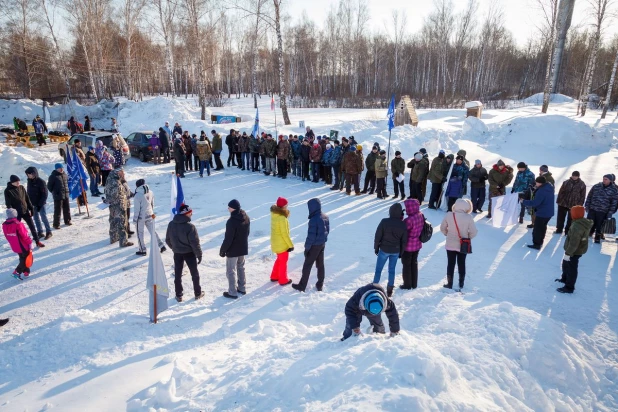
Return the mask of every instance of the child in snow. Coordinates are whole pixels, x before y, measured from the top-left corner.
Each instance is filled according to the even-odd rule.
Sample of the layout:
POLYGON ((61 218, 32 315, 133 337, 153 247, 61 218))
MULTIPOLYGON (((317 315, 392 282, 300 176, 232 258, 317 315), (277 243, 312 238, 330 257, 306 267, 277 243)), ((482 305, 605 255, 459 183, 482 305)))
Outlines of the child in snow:
POLYGON ((370 323, 373 332, 384 334, 385 330, 381 315, 384 311, 388 319, 391 338, 400 332, 399 317, 396 307, 393 301, 387 297, 383 287, 378 284, 371 283, 358 289, 348 301, 345 307, 346 324, 341 341, 348 339, 352 335, 357 336, 361 334, 360 327, 363 316, 366 316, 370 323))
POLYGON ((567 235, 564 245, 565 255, 562 262, 562 275, 560 279, 556 279, 556 282, 564 283, 564 287, 558 288, 557 291, 561 293, 573 293, 578 274, 578 264, 580 257, 586 253, 588 249, 588 236, 594 222, 592 220, 584 218, 585 210, 584 206, 575 206, 570 209, 572 223, 567 235))
POLYGON ((2 226, 4 235, 10 245, 13 252, 17 253, 19 257, 19 263, 13 273, 14 277, 21 280, 22 279, 21 274, 23 273, 25 277, 28 277, 30 273, 30 268, 26 266, 26 259, 30 254, 32 247, 32 241, 24 224, 17 219, 18 214, 15 209, 10 208, 6 210, 7 219, 2 226))
POLYGON ((452 212, 452 207, 455 203, 457 199, 461 198, 463 193, 463 187, 461 177, 456 176, 452 176, 448 184, 446 191, 446 195, 448 198, 448 212, 452 212))
POLYGON ((292 283, 287 274, 287 264, 290 252, 294 251, 294 246, 290 236, 290 232, 288 218, 290 213, 287 208, 288 202, 285 198, 279 197, 275 205, 271 205, 271 249, 277 256, 271 274, 270 279, 273 283, 278 281, 281 287, 292 283))

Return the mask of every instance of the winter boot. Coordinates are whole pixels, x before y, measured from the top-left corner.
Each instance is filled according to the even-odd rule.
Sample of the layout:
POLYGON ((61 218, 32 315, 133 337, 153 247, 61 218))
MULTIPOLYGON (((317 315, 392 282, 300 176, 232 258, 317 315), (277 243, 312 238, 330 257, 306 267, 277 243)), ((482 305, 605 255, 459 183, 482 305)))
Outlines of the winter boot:
POLYGON ((237 293, 241 294, 242 295, 246 295, 247 292, 246 291, 242 291, 238 289, 237 288, 237 293))
POLYGON ((519 224, 523 224, 524 222, 523 218, 519 218, 519 224))
POLYGON ((41 248, 45 247, 45 245, 39 241, 37 241, 36 244, 37 247, 41 248))
POLYGON ((147 252, 145 251, 138 251, 137 250, 136 255, 141 256, 146 256, 147 254, 147 252))
POLYGON ((53 236, 51 232, 47 232, 44 238, 46 240, 47 240, 51 238, 53 236))
POLYGON ((594 243, 596 244, 600 244, 601 243, 601 239, 600 235, 597 234, 594 239, 594 243))
POLYGON ((40 233, 37 233, 38 238, 40 239, 44 238, 44 236, 43 232, 38 232, 40 233))
POLYGON ((0 327, 6 325, 9 321, 9 319, 7 318, 5 319, 0 319, 0 327))
POLYGON ((183 297, 181 296, 176 296, 175 298, 178 303, 179 301, 179 303, 183 301, 183 297))
POLYGON ((294 284, 293 282, 292 287, 292 288, 300 292, 304 292, 304 290, 300 288, 299 284, 294 284))
POLYGON ((227 292, 223 292, 223 296, 230 299, 238 299, 238 296, 236 296, 232 295, 227 292))
POLYGON ((162 248, 161 246, 160 253, 163 253, 167 250, 165 246, 163 246, 162 248))
POLYGON ((204 297, 205 296, 205 292, 203 290, 200 294, 195 296, 195 300, 198 300, 204 297))
POLYGON ((394 286, 387 286, 387 295, 389 298, 392 297, 393 293, 394 286))
POLYGON ((126 243, 120 246, 120 247, 124 247, 122 248, 131 246, 135 245, 131 242, 126 242, 126 243))
POLYGON ((557 291, 561 293, 565 293, 572 294, 574 290, 574 289, 567 288, 565 285, 564 287, 558 288, 557 291))

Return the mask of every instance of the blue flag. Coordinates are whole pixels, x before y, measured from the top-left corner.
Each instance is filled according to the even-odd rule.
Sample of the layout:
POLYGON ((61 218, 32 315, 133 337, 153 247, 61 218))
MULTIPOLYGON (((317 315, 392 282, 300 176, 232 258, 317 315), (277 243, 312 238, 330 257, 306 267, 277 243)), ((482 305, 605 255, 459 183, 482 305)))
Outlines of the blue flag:
POLYGON ((76 153, 75 147, 73 148, 67 158, 67 172, 69 192, 71 199, 75 199, 82 194, 82 184, 83 186, 83 190, 88 190, 87 181, 87 176, 83 166, 76 153))
POLYGON ((395 95, 393 94, 390 102, 387 115, 389 132, 395 127, 394 123, 395 111, 395 95))
POLYGON ((174 174, 172 175, 171 198, 171 220, 179 211, 181 206, 185 204, 184 194, 183 192, 180 178, 174 174))
POLYGON ((258 109, 256 109, 256 113, 254 126, 252 132, 253 136, 257 138, 259 133, 259 113, 258 109))

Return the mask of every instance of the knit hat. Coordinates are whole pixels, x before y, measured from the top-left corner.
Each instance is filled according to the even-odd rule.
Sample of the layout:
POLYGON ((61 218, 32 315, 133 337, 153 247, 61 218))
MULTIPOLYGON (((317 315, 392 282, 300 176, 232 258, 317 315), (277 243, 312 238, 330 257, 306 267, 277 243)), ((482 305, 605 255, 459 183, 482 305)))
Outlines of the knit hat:
POLYGON ((481 160, 477 159, 476 161, 475 159, 475 165, 478 164, 478 165, 482 165, 482 164, 481 160))
POLYGON ((216 134, 216 130, 212 129, 214 130, 211 130, 212 135, 213 134, 216 134))
POLYGON ((144 185, 145 184, 145 180, 143 179, 138 179, 136 182, 136 187, 139 188, 139 187, 144 185))
POLYGON ((499 161, 498 159, 497 166, 505 166, 505 163, 500 159, 499 161))
POLYGON ((401 154, 401 152, 400 151, 396 151, 395 154, 395 156, 400 156, 401 154))
POLYGON ((576 177, 580 177, 580 172, 576 171, 574 171, 571 176, 576 177))
POLYGON ((578 206, 573 206, 570 210, 571 218, 574 220, 584 218, 585 214, 585 208, 580 205, 576 205, 578 206))
POLYGON ((178 213, 184 215, 189 213, 193 211, 192 210, 189 206, 190 205, 183 204, 179 209, 178 213))
POLYGON ((424 148, 422 148, 418 151, 423 154, 423 155, 427 153, 426 149, 424 148))
POLYGON ((540 171, 544 173, 548 172, 548 167, 547 165, 543 165, 541 166, 540 167, 540 171))
POLYGON ((282 208, 289 204, 288 203, 287 199, 283 198, 284 197, 279 197, 276 202, 276 206, 280 208, 282 208))
POLYGON ((380 154, 386 154, 386 151, 384 150, 380 150, 380 154))
POLYGON ((420 152, 414 155, 414 159, 417 161, 418 161, 422 160, 423 156, 420 152))
POLYGON ((356 150, 358 151, 362 151, 362 147, 363 149, 362 144, 361 146, 360 144, 356 146, 356 150))
POLYGON ((239 201, 235 199, 233 199, 228 203, 228 207, 233 209, 236 210, 240 210, 241 207, 239 201))
POLYGON ((58 163, 57 163, 54 165, 54 169, 57 169, 65 167, 62 165, 64 164, 58 163))
POLYGON ((366 310, 370 313, 374 315, 379 315, 383 311, 385 304, 382 294, 377 291, 374 291, 367 294, 365 298, 363 303, 366 310))
POLYGON ((321 140, 322 138, 319 134, 317 137, 317 140, 321 140))
POLYGON ((517 165, 518 170, 520 168, 525 168, 523 169, 527 168, 527 166, 525 162, 519 162, 517 165))
POLYGON ((464 159, 463 156, 459 155, 455 157, 457 158, 455 159, 456 161, 459 160, 463 162, 464 159))
POLYGON ((439 153, 440 154, 445 154, 445 151, 444 150, 440 150, 439 153))
POLYGON ((615 178, 616 177, 612 174, 607 174, 602 177, 605 178, 606 178, 610 180, 610 182, 613 182, 615 178))
POLYGON ((16 210, 12 208, 8 208, 6 211, 6 213, 7 219, 16 218, 17 218, 18 214, 16 210))
POLYGON ((356 146, 351 145, 350 147, 350 151, 355 152, 356 150, 356 146))
POLYGON ((541 176, 538 177, 534 180, 538 183, 544 184, 548 182, 547 181, 545 177, 541 176))
POLYGON ((379 147, 378 146, 374 146, 373 145, 372 150, 379 150, 379 147))
POLYGON ((11 175, 10 178, 10 183, 19 182, 20 180, 20 178, 19 177, 15 175, 11 175))

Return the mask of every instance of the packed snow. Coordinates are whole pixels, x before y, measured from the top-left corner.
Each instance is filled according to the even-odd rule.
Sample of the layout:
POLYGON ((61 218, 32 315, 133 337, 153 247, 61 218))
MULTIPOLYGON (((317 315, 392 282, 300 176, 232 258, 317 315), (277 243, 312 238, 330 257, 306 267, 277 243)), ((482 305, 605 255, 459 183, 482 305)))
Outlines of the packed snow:
MULTIPOLYGON (((339 341, 345 325, 344 304, 358 288, 372 281, 375 264, 373 241, 375 228, 395 200, 379 201, 373 196, 347 196, 322 184, 302 182, 289 175, 286 181, 232 168, 201 179, 192 172, 182 182, 187 204, 191 205, 205 255, 199 269, 205 299, 177 304, 170 295, 170 309, 161 314, 157 325, 149 323, 146 281, 148 258, 135 256, 136 247, 122 249, 108 243, 108 212, 95 207, 101 199, 91 199, 89 219, 72 202, 73 226, 56 230, 44 249, 36 249, 32 277, 21 282, 9 276, 18 259, 2 238, 0 260, 5 273, 0 280, 0 317, 10 317, 10 322, 0 329, 0 410, 118 411, 311 410, 441 410, 521 411, 618 410, 618 318, 616 244, 612 237, 591 249, 581 258, 576 293, 567 296, 557 293, 554 279, 560 275, 564 237, 553 236, 551 226, 541 252, 528 250, 531 234, 524 224, 496 230, 481 214, 475 218, 479 232, 467 262, 466 286, 462 294, 442 289, 446 268, 445 239, 437 229, 445 213, 421 207, 437 231, 419 254, 419 288, 411 291, 396 290, 393 298, 401 316, 401 335, 391 338, 364 333, 362 337, 339 341), (307 222, 307 200, 318 196, 332 223, 326 250, 326 281, 323 293, 313 289, 314 271, 305 295, 268 281, 274 258, 270 250, 270 207, 280 195, 289 199, 291 236, 296 246, 288 265, 291 279, 299 280, 307 222), (224 260, 218 256, 228 216, 227 203, 236 197, 251 219, 250 252, 247 261, 247 295, 231 302, 220 295, 227 289, 224 260)), ((547 164, 558 185, 577 169, 589 188, 607 173, 615 173, 618 165, 618 124, 611 116, 601 121, 592 109, 585 118, 575 117, 576 103, 553 103, 545 116, 534 106, 508 110, 485 110, 481 119, 465 118, 465 110, 418 110, 420 125, 393 128, 390 154, 399 149, 407 159, 424 146, 432 159, 441 148, 450 153, 465 149, 469 160, 480 159, 488 169, 500 158, 512 166, 524 160, 536 174, 540 165, 547 164)), ((255 114, 251 99, 232 99, 228 106, 207 111, 242 116, 243 124, 214 125, 200 119, 195 99, 157 97, 141 102, 122 102, 117 113, 122 133, 159 128, 165 121, 177 122, 193 133, 234 128, 250 132, 255 114)), ((319 135, 337 129, 340 136, 354 135, 366 154, 374 142, 388 146, 386 110, 292 109, 292 126, 277 125, 278 133, 303 133, 297 122, 303 120, 319 135)), ((156 196, 157 232, 163 237, 169 220, 170 175, 174 164, 154 165, 131 159, 125 171, 132 189, 137 179, 144 177, 156 196)), ((60 157, 55 144, 33 149, 0 145, 0 180, 6 182, 12 173, 23 177, 27 166, 36 166, 45 180, 60 157)), ((38 111, 36 103, 0 101, 0 123, 11 124, 12 117, 38 111)), ((272 133, 276 130, 269 97, 259 100, 261 126, 272 133)), ((172 253, 162 254, 172 287, 172 253)), ((192 289, 188 274, 182 279, 189 296, 192 289)), ((102 111, 97 118, 102 124, 110 111, 102 111)))

